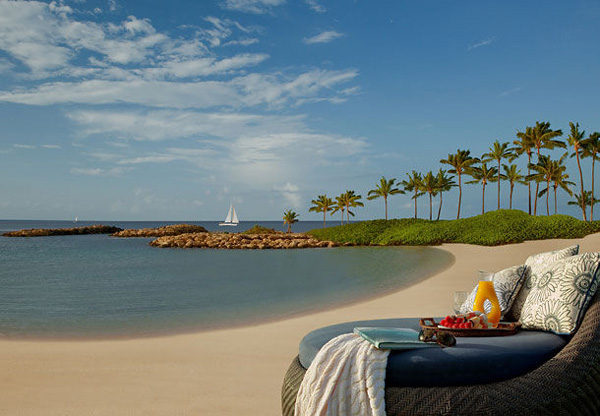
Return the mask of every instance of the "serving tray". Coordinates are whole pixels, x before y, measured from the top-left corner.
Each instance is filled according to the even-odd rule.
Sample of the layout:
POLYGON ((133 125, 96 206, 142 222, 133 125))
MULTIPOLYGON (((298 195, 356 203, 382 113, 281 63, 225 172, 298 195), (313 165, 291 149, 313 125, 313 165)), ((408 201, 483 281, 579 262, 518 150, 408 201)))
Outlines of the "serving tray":
POLYGON ((481 337, 502 336, 513 335, 521 328, 521 322, 513 322, 509 323, 503 322, 499 323, 497 328, 481 329, 468 329, 450 328, 441 326, 432 318, 421 318, 419 323, 422 328, 425 328, 437 330, 442 330, 450 333, 456 337, 481 337))

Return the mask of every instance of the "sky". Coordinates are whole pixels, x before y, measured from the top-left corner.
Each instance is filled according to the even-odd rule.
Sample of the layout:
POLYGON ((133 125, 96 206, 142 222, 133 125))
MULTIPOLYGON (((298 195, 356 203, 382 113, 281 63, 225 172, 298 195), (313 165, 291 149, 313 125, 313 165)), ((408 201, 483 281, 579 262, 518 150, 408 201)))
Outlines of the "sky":
MULTIPOLYGON (((284 210, 294 209, 302 220, 320 220, 323 214, 308 212, 311 200, 324 193, 332 198, 349 189, 362 195, 366 206, 355 210, 356 220, 383 218, 383 200, 364 200, 381 176, 403 180, 411 170, 438 172, 440 160, 459 149, 468 149, 478 158, 496 141, 513 141, 517 132, 542 120, 568 133, 570 120, 589 133, 600 130, 600 25, 600 1, 374 0, 211 0, 196 1, 120 0, 0 1, 0 219, 161 220, 186 221, 223 220, 232 201, 241 220, 280 220, 284 210)), ((464 185, 462 217, 481 213, 481 185, 464 185)), ((406 194, 389 198, 389 217, 412 217, 413 201, 406 194)), ((456 218, 458 191, 445 193, 442 218, 456 218)), ((527 187, 516 187, 513 207, 527 210, 527 187)), ((580 211, 566 204, 570 196, 559 194, 559 212, 581 217, 580 211)), ((497 207, 495 183, 486 189, 486 210, 497 207)), ((428 217, 428 198, 418 199, 419 216, 428 217)), ((502 183, 502 208, 508 208, 508 186, 502 183)), ((590 182, 590 159, 583 160, 584 180, 590 182)), ((572 180, 579 178, 573 158, 568 163, 572 180)), ((525 160, 516 161, 525 172, 525 160)))

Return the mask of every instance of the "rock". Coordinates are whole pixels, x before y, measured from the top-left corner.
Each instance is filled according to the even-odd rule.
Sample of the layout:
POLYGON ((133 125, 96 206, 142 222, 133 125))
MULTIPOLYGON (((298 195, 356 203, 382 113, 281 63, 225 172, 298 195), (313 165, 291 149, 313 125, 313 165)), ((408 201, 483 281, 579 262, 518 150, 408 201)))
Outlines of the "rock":
POLYGON ((247 234, 225 233, 212 233, 203 232, 199 233, 187 233, 176 235, 170 235, 161 236, 150 242, 150 245, 157 247, 202 248, 227 249, 284 249, 318 247, 333 247, 337 245, 333 242, 329 241, 319 241, 312 237, 302 234, 247 234))
POLYGON ((204 227, 186 224, 177 224, 156 228, 133 229, 121 230, 118 232, 114 232, 112 235, 116 237, 150 237, 173 236, 191 233, 209 233, 204 227))
POLYGON ((70 228, 48 229, 31 229, 7 232, 3 234, 3 236, 12 237, 30 237, 47 236, 70 235, 104 234, 110 234, 121 231, 122 229, 114 226, 96 225, 91 226, 70 228))

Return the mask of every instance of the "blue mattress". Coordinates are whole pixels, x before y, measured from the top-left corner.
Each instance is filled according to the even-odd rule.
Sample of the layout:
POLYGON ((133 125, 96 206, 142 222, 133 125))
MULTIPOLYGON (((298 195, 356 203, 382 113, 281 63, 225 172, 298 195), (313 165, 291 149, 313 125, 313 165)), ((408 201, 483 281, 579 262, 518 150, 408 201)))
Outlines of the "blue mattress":
MULTIPOLYGON (((435 386, 451 386, 489 383, 504 380, 525 374, 535 369, 559 352, 568 342, 570 338, 546 332, 522 330, 515 335, 495 337, 457 337, 457 346, 449 348, 429 348, 392 351, 389 356, 386 377, 386 386, 408 387, 435 386)), ((300 363, 307 369, 322 346, 338 335, 352 332, 355 326, 391 327, 420 329, 418 318, 404 318, 348 322, 318 329, 307 334, 300 343, 299 352, 300 363)))

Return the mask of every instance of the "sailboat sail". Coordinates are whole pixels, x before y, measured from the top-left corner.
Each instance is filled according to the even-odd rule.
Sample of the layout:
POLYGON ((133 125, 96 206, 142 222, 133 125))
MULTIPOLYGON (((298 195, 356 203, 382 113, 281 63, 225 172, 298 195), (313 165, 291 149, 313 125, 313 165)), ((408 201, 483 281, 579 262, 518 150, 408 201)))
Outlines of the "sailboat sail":
POLYGON ((238 220, 237 214, 235 210, 235 208, 232 203, 232 208, 233 216, 231 222, 237 224, 239 223, 239 218, 238 220))
POLYGON ((226 218, 224 222, 218 224, 221 226, 237 226, 239 222, 235 208, 233 204, 233 202, 230 206, 229 211, 226 218))

